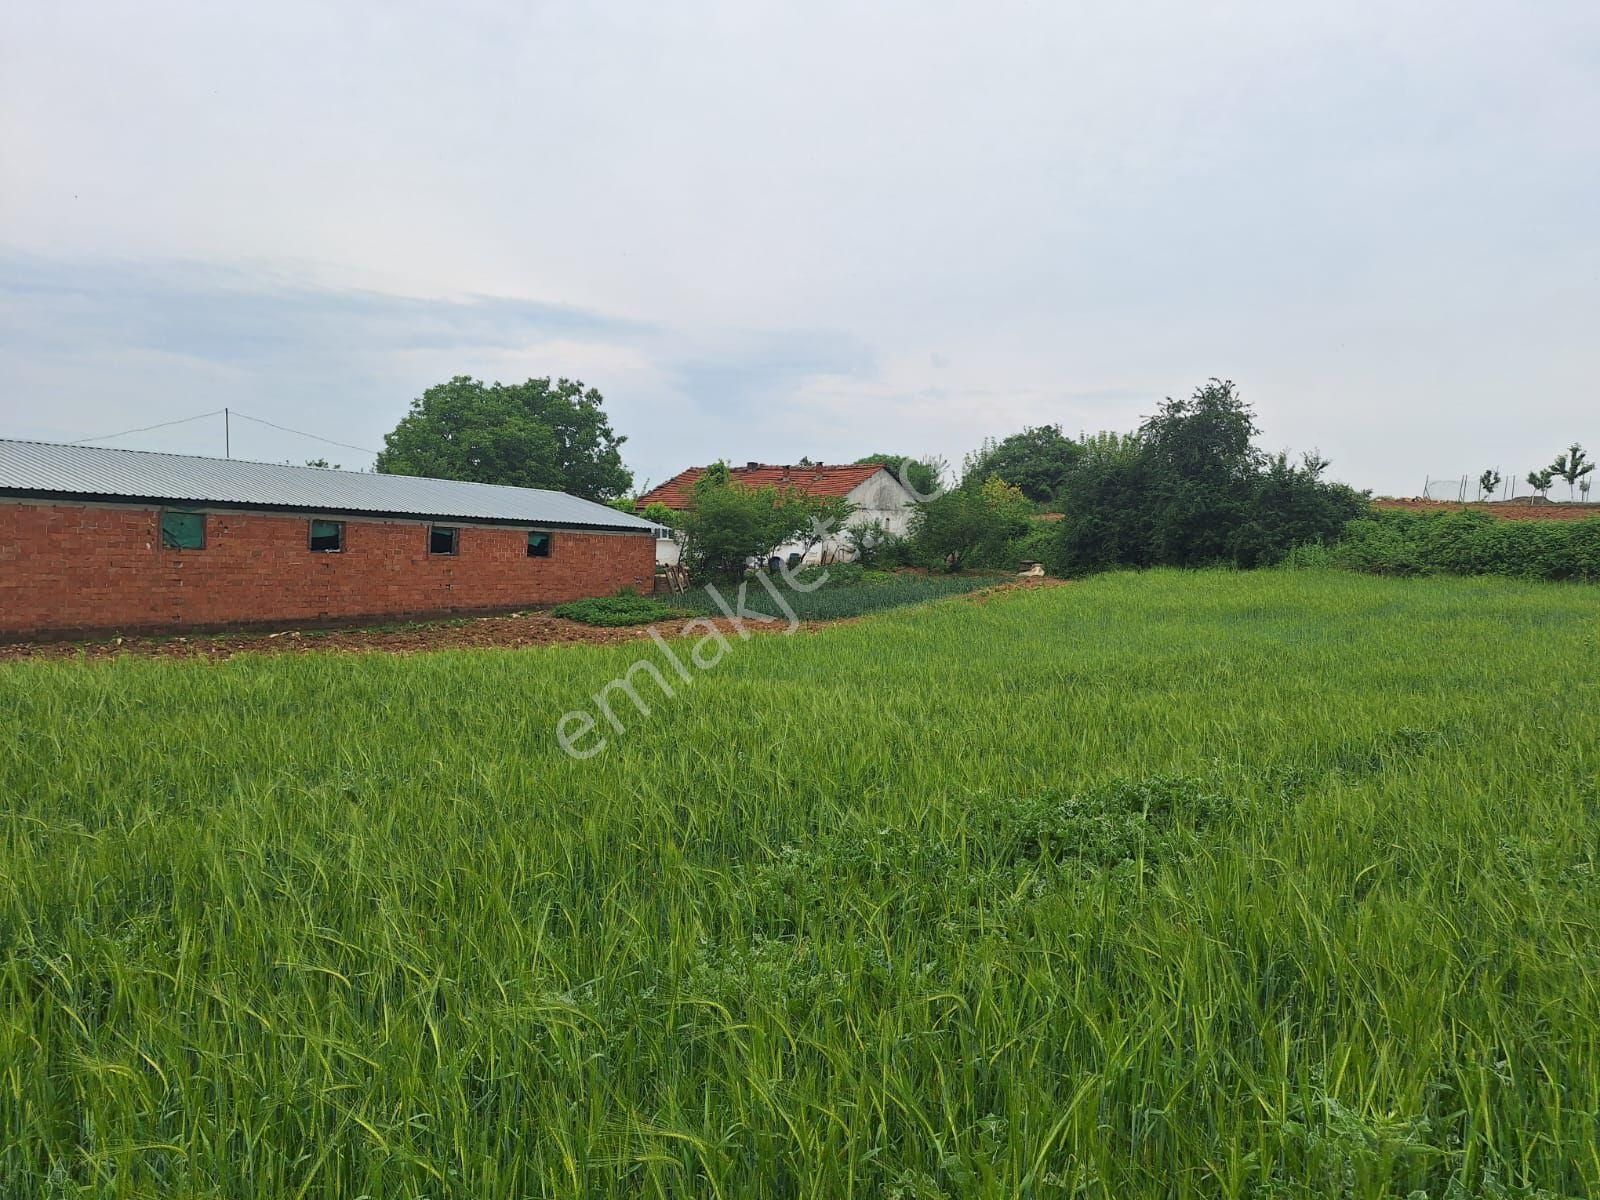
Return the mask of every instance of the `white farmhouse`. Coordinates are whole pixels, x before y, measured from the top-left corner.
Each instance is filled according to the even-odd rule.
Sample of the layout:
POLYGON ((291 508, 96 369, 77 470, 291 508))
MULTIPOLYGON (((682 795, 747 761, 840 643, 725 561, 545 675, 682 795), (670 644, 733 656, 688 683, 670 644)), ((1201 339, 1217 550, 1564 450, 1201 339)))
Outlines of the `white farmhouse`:
MULTIPOLYGON (((822 496, 843 497, 855 507, 848 524, 876 522, 887 532, 904 536, 907 532, 916 497, 889 469, 877 464, 841 465, 806 464, 778 466, 752 462, 742 467, 730 467, 731 481, 753 488, 770 486, 822 496)), ((658 503, 677 512, 692 506, 693 487, 707 469, 694 466, 637 498, 637 508, 641 513, 647 505, 658 503)), ((838 561, 852 557, 842 528, 808 550, 805 562, 838 561)), ((679 548, 675 541, 664 536, 657 541, 657 561, 663 565, 677 564, 679 548)), ((802 544, 796 543, 773 548, 773 553, 783 557, 806 550, 802 544)))

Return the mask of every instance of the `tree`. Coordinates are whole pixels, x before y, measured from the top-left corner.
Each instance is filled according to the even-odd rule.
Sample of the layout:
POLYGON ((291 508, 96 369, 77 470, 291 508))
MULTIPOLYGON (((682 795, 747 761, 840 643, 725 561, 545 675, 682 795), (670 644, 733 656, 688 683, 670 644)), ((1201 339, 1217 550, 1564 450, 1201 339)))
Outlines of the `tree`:
POLYGON ((1487 496, 1492 496, 1503 480, 1498 470, 1494 469, 1488 469, 1481 474, 1478 481, 1479 493, 1479 500, 1487 496))
POLYGON ((1148 462, 1140 451, 1135 437, 1129 437, 1120 448, 1110 441, 1100 442, 1100 452, 1088 452, 1061 489, 1058 499, 1063 515, 1051 568, 1063 574, 1078 574, 1120 566, 1142 567, 1154 564, 1153 509, 1148 462))
POLYGON ((1329 461, 1314 450, 1293 464, 1286 452, 1267 458, 1253 443, 1257 430, 1253 414, 1231 382, 1213 379, 1186 399, 1168 401, 1131 436, 1101 434, 1083 441, 1080 457, 1057 496, 1063 511, 1053 567, 1068 574, 1117 566, 1234 564, 1249 567, 1279 561, 1298 543, 1337 540, 1348 520, 1366 510, 1366 497, 1343 485, 1323 480, 1329 461))
POLYGON ((648 504, 636 514, 644 519, 659 525, 674 529, 678 527, 682 518, 680 513, 658 501, 648 504))
POLYGON ((1368 511, 1366 498, 1347 485, 1322 483, 1320 476, 1330 463, 1315 453, 1304 455, 1299 466, 1291 464, 1285 452, 1273 456, 1255 479, 1242 522, 1232 534, 1232 558, 1236 566, 1250 568, 1281 562, 1295 546, 1336 541, 1347 523, 1368 511))
POLYGON ((881 465, 889 469, 891 473, 912 491, 919 500, 931 499, 941 488, 946 465, 942 459, 931 457, 919 458, 881 453, 875 453, 856 460, 856 465, 881 465))
MULTIPOLYGON (((723 462, 709 467, 695 483, 691 505, 676 518, 683 535, 682 558, 694 578, 736 578, 743 573, 749 560, 763 558, 779 545, 799 540, 808 550, 816 541, 839 528, 854 508, 842 498, 814 496, 795 489, 751 488, 732 480, 723 462)), ((655 506, 646 508, 647 517, 655 506)))
POLYGON ((995 477, 981 483, 966 483, 918 506, 910 522, 910 540, 914 553, 929 565, 940 564, 953 572, 969 565, 998 565, 1008 543, 1028 530, 1032 512, 1031 505, 1020 490, 995 477))
POLYGON ((1596 465, 1587 459, 1586 453, 1578 443, 1574 442, 1567 451, 1557 456, 1550 469, 1553 476, 1561 478, 1569 484, 1569 499, 1574 498, 1578 483, 1594 471, 1596 465))
POLYGON ((1087 464, 1105 464, 1131 461, 1140 453, 1140 442, 1137 434, 1102 431, 1083 438, 1080 443, 1080 454, 1077 466, 1081 467, 1087 464))
POLYGON ((1139 427, 1140 453, 1151 501, 1150 526, 1155 561, 1188 567, 1231 560, 1233 535, 1251 499, 1255 478, 1264 460, 1252 442, 1258 431, 1252 410, 1242 401, 1233 382, 1213 378, 1184 400, 1169 399, 1139 427))
POLYGON ((1542 497, 1547 498, 1546 494, 1556 478, 1556 473, 1551 467, 1529 472, 1525 481, 1542 497))
POLYGON ((1063 434, 1059 426, 1048 425, 1027 428, 1000 441, 986 440, 977 452, 966 457, 962 480, 979 483, 996 476, 1019 490, 1027 499, 1035 503, 1048 503, 1055 500, 1073 465, 1082 453, 1079 446, 1063 434))
POLYGON ((622 465, 619 448, 626 439, 615 434, 603 411, 601 393, 575 380, 530 379, 523 383, 487 385, 464 375, 427 389, 389 435, 375 465, 378 472, 557 490, 601 502, 625 493, 633 477, 622 465))

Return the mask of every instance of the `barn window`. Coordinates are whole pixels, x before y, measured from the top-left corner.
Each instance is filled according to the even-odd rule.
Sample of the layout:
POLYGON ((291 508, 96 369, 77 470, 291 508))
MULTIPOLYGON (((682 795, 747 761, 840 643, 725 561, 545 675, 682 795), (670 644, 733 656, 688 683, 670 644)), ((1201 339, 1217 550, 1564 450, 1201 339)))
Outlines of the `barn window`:
POLYGON ((309 549, 314 552, 338 552, 342 550, 344 522, 321 520, 312 520, 310 524, 309 541, 309 549))
POLYGON ((458 545, 459 529, 453 527, 431 526, 429 532, 429 553, 435 555, 457 555, 458 545))
POLYGON ((161 543, 163 548, 181 550, 199 550, 205 548, 205 515, 201 513, 167 509, 162 511, 160 521, 161 543))
POLYGON ((531 558, 548 558, 551 553, 551 534, 547 532, 529 532, 527 543, 527 556, 531 558))

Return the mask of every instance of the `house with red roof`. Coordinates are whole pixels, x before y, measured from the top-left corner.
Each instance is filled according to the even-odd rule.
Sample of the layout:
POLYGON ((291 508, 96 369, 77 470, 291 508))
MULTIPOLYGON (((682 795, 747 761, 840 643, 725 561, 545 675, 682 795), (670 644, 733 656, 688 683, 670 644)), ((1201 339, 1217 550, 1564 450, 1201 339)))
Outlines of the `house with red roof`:
MULTIPOLYGON (((917 497, 891 470, 879 464, 828 465, 824 464, 773 465, 751 462, 728 470, 732 482, 753 488, 773 487, 828 497, 844 497, 854 508, 849 524, 876 522, 885 532, 905 536, 917 497)), ((651 504, 660 504, 677 512, 692 506, 694 486, 708 468, 692 467, 636 498, 638 512, 651 504)), ((841 561, 852 556, 842 528, 809 549, 798 543, 773 548, 772 553, 785 558, 792 554, 803 554, 806 562, 841 561)), ((657 543, 658 562, 669 566, 678 562, 678 545, 667 537, 657 543)))

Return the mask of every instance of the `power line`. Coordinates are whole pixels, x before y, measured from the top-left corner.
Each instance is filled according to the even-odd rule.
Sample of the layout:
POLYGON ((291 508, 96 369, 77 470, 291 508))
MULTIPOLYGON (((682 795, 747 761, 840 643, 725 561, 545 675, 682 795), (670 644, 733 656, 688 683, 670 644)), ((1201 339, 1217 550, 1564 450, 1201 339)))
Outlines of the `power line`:
POLYGON ((235 416, 282 431, 343 448, 350 449, 377 456, 380 452, 371 449, 337 441, 304 431, 294 429, 245 414, 237 410, 231 410, 235 416))
POLYGON ((77 439, 68 443, 73 445, 96 441, 109 440, 133 434, 165 428, 222 415, 227 412, 246 420, 292 434, 343 448, 377 456, 380 452, 364 447, 342 442, 305 431, 288 427, 234 410, 220 409, 180 419, 122 431, 106 435, 77 439))
POLYGON ((223 414, 223 409, 176 420, 128 430, 108 435, 78 439, 66 444, 79 444, 101 440, 108 440, 128 435, 178 425, 223 414))

